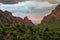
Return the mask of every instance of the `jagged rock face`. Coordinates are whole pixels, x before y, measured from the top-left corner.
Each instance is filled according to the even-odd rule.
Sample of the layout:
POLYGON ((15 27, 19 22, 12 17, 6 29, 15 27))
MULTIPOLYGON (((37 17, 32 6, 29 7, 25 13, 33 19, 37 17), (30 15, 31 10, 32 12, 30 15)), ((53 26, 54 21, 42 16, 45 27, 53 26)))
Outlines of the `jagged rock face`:
POLYGON ((52 12, 51 14, 54 14, 58 17, 60 17, 60 3, 52 12))
POLYGON ((35 25, 31 22, 32 21, 27 18, 29 17, 25 17, 24 19, 24 23, 27 27, 27 25, 33 26, 35 25))
POLYGON ((29 20, 26 16, 23 20, 22 18, 13 16, 11 12, 5 11, 1 11, 0 9, 0 24, 3 25, 10 25, 14 26, 20 24, 20 25, 31 26, 36 26, 30 21, 32 20, 29 20))
POLYGON ((14 17, 16 22, 19 24, 25 24, 22 22, 24 22, 22 18, 18 17, 14 17))
POLYGON ((6 11, 4 11, 4 12, 0 10, 0 20, 2 24, 6 25, 10 24, 14 24, 15 22, 14 23, 14 18, 13 18, 11 13, 6 11), (8 15, 8 13, 9 13, 9 14, 8 15))
POLYGON ((24 19, 23 19, 19 17, 15 17, 17 21, 18 24, 22 24, 26 26, 35 26, 32 22, 32 21, 27 18, 29 17, 24 17, 24 19))
POLYGON ((60 23, 60 4, 51 12, 52 13, 47 16, 45 16, 41 22, 41 24, 46 23, 52 23, 56 21, 59 21, 60 23))

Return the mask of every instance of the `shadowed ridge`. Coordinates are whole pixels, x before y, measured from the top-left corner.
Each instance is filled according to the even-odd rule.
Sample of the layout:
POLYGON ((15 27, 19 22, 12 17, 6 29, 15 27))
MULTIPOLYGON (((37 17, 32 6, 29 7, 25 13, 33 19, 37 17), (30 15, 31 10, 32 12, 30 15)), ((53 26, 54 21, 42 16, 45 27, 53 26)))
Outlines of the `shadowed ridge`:
POLYGON ((35 26, 32 22, 32 21, 27 18, 29 17, 26 17, 23 19, 19 17, 13 16, 11 12, 5 11, 0 10, 0 24, 4 25, 8 25, 15 26, 19 24, 19 25, 31 26, 35 26), (27 25, 27 24, 28 24, 29 25, 27 25))
POLYGON ((59 21, 60 23, 60 4, 51 12, 52 13, 47 16, 45 16, 41 22, 41 24, 48 23, 53 23, 57 21, 59 21))

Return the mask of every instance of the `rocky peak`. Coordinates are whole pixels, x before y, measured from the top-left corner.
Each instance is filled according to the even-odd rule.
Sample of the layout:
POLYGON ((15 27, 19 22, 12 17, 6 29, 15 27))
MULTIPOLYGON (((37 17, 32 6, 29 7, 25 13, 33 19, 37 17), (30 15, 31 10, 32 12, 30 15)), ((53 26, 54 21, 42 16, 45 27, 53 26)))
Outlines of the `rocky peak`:
POLYGON ((20 24, 27 26, 36 26, 31 22, 33 21, 29 20, 27 16, 23 19, 19 17, 13 16, 11 12, 5 11, 0 10, 0 24, 5 25, 11 25, 16 26, 18 24, 22 25, 20 24))
POLYGON ((24 18, 24 23, 27 27, 28 25, 31 26, 36 26, 31 22, 33 21, 29 20, 27 16, 25 17, 24 18))
POLYGON ((4 12, 7 16, 8 15, 12 16, 12 13, 7 11, 6 9, 4 12))
POLYGON ((23 20, 29 20, 27 16, 23 18, 25 19, 23 20))
POLYGON ((51 14, 48 15, 44 17, 42 21, 41 20, 42 25, 44 23, 52 23, 56 21, 60 21, 60 4, 53 10, 52 10, 51 14))
POLYGON ((60 17, 60 4, 50 13, 60 17))

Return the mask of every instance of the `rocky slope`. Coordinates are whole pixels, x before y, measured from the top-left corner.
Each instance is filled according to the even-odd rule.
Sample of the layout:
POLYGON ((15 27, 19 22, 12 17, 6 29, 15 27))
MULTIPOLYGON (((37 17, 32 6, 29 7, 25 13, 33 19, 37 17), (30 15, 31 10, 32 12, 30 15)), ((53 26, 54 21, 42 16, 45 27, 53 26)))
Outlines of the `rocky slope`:
POLYGON ((15 26, 19 24, 19 25, 32 26, 36 26, 31 22, 32 21, 27 18, 29 17, 25 17, 23 20, 22 18, 13 16, 11 12, 5 11, 0 10, 0 25, 8 25, 15 26))
POLYGON ((52 13, 47 16, 45 16, 41 22, 41 24, 48 23, 60 22, 60 4, 51 12, 52 13))

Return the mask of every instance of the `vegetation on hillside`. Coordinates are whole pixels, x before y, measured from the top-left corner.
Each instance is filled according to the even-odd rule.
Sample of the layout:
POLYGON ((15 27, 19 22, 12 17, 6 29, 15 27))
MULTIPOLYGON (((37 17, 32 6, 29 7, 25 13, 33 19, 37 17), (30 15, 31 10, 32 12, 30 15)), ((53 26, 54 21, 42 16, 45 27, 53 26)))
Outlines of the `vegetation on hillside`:
MULTIPOLYGON (((51 30, 48 28, 51 26, 47 27, 46 25, 46 28, 42 28, 45 30, 42 30, 40 26, 35 27, 29 26, 27 27, 23 25, 18 25, 14 27, 12 27, 8 25, 4 26, 0 25, 0 40, 60 40, 60 30, 55 30, 57 29, 51 30)), ((55 25, 54 24, 54 26, 55 26, 55 25)))

